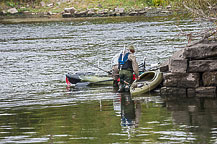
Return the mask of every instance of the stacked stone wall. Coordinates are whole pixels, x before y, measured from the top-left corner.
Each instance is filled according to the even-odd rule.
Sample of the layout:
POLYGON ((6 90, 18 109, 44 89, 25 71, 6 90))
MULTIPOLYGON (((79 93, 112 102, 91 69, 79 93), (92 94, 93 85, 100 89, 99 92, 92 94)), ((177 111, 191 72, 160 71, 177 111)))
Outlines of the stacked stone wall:
POLYGON ((212 41, 214 42, 204 43, 198 44, 193 46, 182 49, 174 53, 170 59, 161 64, 160 69, 164 76, 163 86, 161 89, 161 96, 172 97, 216 97, 217 91, 217 41, 212 41))

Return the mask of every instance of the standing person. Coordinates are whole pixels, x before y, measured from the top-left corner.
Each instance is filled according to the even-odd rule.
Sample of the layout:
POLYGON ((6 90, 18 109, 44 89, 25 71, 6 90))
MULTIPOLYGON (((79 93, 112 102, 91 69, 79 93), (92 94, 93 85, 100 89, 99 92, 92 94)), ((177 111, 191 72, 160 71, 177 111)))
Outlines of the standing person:
POLYGON ((139 68, 138 64, 134 55, 135 51, 135 49, 133 45, 131 45, 128 47, 128 51, 126 51, 124 50, 120 55, 118 61, 118 65, 120 81, 119 89, 118 91, 120 92, 125 91, 129 91, 130 85, 132 84, 133 80, 133 71, 135 74, 136 79, 140 79, 139 74, 139 68))

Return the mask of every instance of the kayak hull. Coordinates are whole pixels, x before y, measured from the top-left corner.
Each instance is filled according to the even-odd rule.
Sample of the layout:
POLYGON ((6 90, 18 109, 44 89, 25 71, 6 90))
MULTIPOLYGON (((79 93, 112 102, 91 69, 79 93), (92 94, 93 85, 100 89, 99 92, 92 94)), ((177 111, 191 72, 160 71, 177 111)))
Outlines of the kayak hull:
POLYGON ((161 72, 157 71, 147 71, 140 75, 140 80, 135 80, 132 84, 130 88, 130 92, 132 96, 138 95, 149 92, 150 91, 154 89, 162 82, 163 78, 163 74, 161 72))
POLYGON ((75 84, 83 82, 87 82, 91 84, 100 85, 112 85, 113 83, 113 78, 108 76, 100 76, 96 75, 93 73, 78 73, 72 74, 68 73, 67 75, 66 73, 66 77, 68 81, 72 84, 75 84))

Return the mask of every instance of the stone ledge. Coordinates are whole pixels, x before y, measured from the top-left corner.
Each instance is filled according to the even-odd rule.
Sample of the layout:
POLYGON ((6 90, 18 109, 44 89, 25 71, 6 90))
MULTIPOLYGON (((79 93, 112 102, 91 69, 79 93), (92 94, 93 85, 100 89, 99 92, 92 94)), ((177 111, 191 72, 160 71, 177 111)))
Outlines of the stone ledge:
POLYGON ((171 59, 169 65, 169 71, 171 72, 186 73, 188 62, 188 60, 186 59, 171 59))
POLYGON ((193 45, 195 46, 185 48, 183 55, 184 58, 193 59, 203 59, 211 57, 216 57, 217 55, 217 42, 213 42, 215 43, 208 44, 200 43, 202 44, 193 45))
POLYGON ((189 63, 188 72, 192 72, 192 73, 196 72, 200 72, 213 71, 217 70, 217 60, 192 60, 194 61, 189 61, 189 63))
POLYGON ((165 73, 163 77, 164 77, 164 80, 163 85, 167 87, 177 87, 190 88, 194 88, 199 87, 199 83, 200 77, 199 73, 165 73))

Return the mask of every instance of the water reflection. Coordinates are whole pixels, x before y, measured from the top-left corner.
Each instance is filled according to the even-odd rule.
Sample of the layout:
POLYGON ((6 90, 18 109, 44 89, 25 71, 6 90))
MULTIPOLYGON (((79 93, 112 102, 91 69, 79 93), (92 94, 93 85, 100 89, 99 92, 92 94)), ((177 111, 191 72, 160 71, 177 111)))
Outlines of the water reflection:
MULTIPOLYGON (((100 66, 106 70, 110 69, 110 61, 114 54, 120 51, 124 45, 134 44, 137 49, 138 62, 142 61, 145 55, 148 65, 167 59, 176 49, 173 47, 181 47, 186 44, 184 36, 177 38, 178 32, 176 26, 177 22, 172 18, 167 18, 125 17, 119 18, 100 19, 76 21, 40 23, 0 24, 0 71, 1 75, 0 80, 0 143, 93 143, 134 143, 138 142, 143 143, 178 143, 203 142, 202 137, 207 142, 216 142, 217 128, 216 115, 216 102, 206 100, 193 102, 185 105, 186 101, 170 101, 163 103, 161 98, 157 95, 147 94, 137 98, 133 98, 126 94, 122 95, 114 91, 111 86, 95 87, 85 87, 66 90, 65 78, 65 74, 69 72, 88 71, 96 72, 98 70, 77 58, 85 59, 95 64, 96 60, 100 60, 100 66)), ((187 32, 196 31, 202 27, 197 23, 190 20, 184 20, 180 22, 180 29, 187 32)), ((207 23, 202 23, 208 27, 207 23)))
POLYGON ((121 126, 125 127, 127 126, 131 126, 135 125, 135 119, 136 117, 135 112, 135 108, 134 101, 132 99, 130 94, 128 93, 127 93, 118 94, 121 96, 121 126))
POLYGON ((217 100, 215 99, 205 98, 207 99, 201 98, 191 98, 185 99, 181 98, 183 99, 177 99, 169 101, 167 101, 167 109, 172 112, 172 117, 176 126, 178 126, 177 128, 183 131, 187 134, 189 140, 200 143, 215 143, 217 140, 216 138, 217 134, 216 130, 217 124, 217 100))
POLYGON ((120 124, 122 128, 122 132, 126 134, 127 134, 128 140, 131 136, 132 138, 132 134, 135 133, 136 121, 135 104, 134 101, 129 93, 117 93, 114 98, 113 103, 114 109, 116 112, 118 117, 120 117, 120 124))

